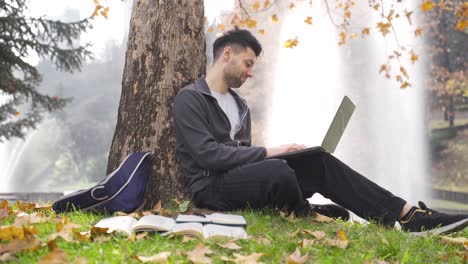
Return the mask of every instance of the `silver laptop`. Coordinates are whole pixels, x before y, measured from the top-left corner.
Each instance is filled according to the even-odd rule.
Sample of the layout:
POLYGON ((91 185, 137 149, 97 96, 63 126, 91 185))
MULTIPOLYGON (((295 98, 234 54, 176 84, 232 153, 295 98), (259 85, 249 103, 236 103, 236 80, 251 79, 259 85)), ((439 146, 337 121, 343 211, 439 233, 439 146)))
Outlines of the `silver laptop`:
POLYGON ((355 107, 354 103, 346 96, 345 96, 342 101, 325 136, 322 142, 321 146, 313 147, 281 154, 269 157, 268 158, 286 159, 290 159, 301 156, 305 156, 311 154, 320 152, 322 148, 323 149, 330 153, 334 152, 354 111, 355 107))

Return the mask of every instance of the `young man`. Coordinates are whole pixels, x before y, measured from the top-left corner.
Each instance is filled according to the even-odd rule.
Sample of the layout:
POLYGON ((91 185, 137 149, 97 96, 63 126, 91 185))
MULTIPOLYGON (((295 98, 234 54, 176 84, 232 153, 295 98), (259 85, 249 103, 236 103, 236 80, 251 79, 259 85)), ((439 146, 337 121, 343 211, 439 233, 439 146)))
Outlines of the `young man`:
POLYGON ((206 74, 180 91, 176 97, 174 108, 174 121, 176 132, 176 149, 181 162, 184 175, 190 179, 189 188, 193 202, 198 206, 218 210, 233 210, 246 207, 257 208, 271 206, 292 211, 299 215, 307 215, 317 212, 336 217, 348 218, 347 211, 339 207, 325 206, 321 207, 309 205, 307 199, 317 192, 355 213, 360 217, 390 226, 399 221, 403 229, 416 234, 424 235, 426 229, 435 234, 446 233, 461 229, 468 225, 468 215, 449 215, 429 209, 421 202, 415 207, 364 177, 330 154, 324 151, 288 162, 278 159, 267 159, 271 156, 292 151, 303 149, 303 145, 291 144, 270 148, 251 146, 251 123, 248 105, 232 90, 240 87, 247 79, 253 77, 253 69, 263 47, 248 30, 235 29, 226 33, 215 41, 213 47, 214 61, 206 74))

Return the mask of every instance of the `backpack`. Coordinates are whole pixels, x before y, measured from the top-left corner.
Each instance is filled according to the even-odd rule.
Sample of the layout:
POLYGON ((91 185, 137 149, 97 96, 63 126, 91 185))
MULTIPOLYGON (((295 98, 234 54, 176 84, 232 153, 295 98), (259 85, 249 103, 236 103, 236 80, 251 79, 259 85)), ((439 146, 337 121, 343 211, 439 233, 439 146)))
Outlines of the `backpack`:
POLYGON ((61 197, 53 203, 52 208, 56 213, 69 212, 76 210, 90 210, 94 211, 112 213, 117 211, 121 211, 127 213, 131 213, 143 205, 147 186, 148 176, 150 173, 150 152, 140 152, 128 155, 118 168, 110 174, 95 186, 90 188, 77 191, 61 197))

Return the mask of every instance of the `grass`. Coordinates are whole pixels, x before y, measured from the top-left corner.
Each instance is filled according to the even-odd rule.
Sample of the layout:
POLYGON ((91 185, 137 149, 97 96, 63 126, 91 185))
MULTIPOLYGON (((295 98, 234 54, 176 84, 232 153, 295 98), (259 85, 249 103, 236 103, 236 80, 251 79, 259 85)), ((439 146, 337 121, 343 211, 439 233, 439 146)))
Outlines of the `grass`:
MULTIPOLYGON (((431 120, 429 123, 429 129, 431 130, 444 128, 448 128, 449 126, 449 121, 441 120, 431 120)), ((468 119, 455 119, 454 121, 454 125, 456 126, 467 125, 468 123, 468 119)))
MULTIPOLYGON (((345 222, 339 221, 327 223, 314 222, 312 218, 304 218, 293 220, 283 219, 277 212, 269 210, 261 211, 246 210, 233 213, 243 214, 248 223, 247 232, 252 238, 236 242, 242 249, 235 251, 223 248, 210 241, 201 241, 193 240, 183 244, 182 237, 167 238, 155 233, 151 233, 142 240, 128 241, 126 237, 121 235, 112 235, 110 241, 100 242, 67 242, 59 237, 57 246, 66 252, 71 262, 80 257, 85 257, 89 263, 138 263, 132 256, 150 256, 163 251, 170 251, 169 263, 190 263, 184 252, 192 250, 200 243, 209 246, 214 253, 210 255, 214 263, 223 263, 221 257, 226 256, 232 258, 233 253, 248 255, 254 253, 267 253, 260 260, 266 263, 286 263, 287 257, 299 247, 298 242, 304 238, 313 239, 310 235, 300 233, 292 239, 291 234, 298 229, 319 230, 323 231, 331 238, 335 237, 338 230, 344 230, 349 241, 347 249, 342 249, 317 243, 310 247, 299 249, 303 254, 308 253, 310 257, 307 263, 364 263, 379 260, 398 263, 448 263, 463 263, 462 258, 456 254, 464 250, 461 245, 448 245, 442 242, 440 237, 421 238, 393 229, 386 228, 373 224, 363 225, 351 222, 345 222), (260 236, 268 239, 270 243, 266 244, 257 239, 260 236)), ((92 213, 74 212, 67 215, 73 223, 82 225, 81 231, 88 231, 99 219, 110 216, 92 213)), ((20 253, 14 263, 36 263, 50 251, 46 246, 36 251, 20 253)), ((40 231, 38 235, 43 242, 47 242, 47 238, 55 232, 55 223, 49 222, 34 225, 40 231)), ((10 224, 15 220, 12 216, 4 219, 3 225, 10 224)), ((468 229, 453 235, 468 237, 468 229)), ((56 215, 52 212, 47 212, 51 217, 56 215)))

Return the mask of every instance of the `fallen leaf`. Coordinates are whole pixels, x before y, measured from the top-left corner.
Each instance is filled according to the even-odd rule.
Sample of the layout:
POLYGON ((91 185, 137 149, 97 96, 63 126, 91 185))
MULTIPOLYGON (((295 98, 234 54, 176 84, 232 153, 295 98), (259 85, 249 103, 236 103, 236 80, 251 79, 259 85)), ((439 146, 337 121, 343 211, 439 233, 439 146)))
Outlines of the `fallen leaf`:
POLYGON ((75 261, 74 264, 87 264, 88 262, 86 258, 82 257, 78 257, 75 261))
POLYGON ((317 231, 319 230, 311 232, 308 230, 303 230, 304 233, 307 233, 313 236, 318 240, 320 240, 326 237, 326 235, 324 231, 317 231))
POLYGON ((190 203, 190 201, 186 200, 184 201, 183 202, 179 204, 179 211, 183 213, 187 211, 189 207, 190 203))
POLYGON ((67 254, 63 250, 56 248, 47 255, 41 258, 38 264, 64 264, 69 263, 69 259, 67 254))
POLYGON ((154 206, 151 210, 153 212, 160 212, 162 209, 162 203, 160 199, 154 206))
POLYGON ((258 261, 261 257, 267 255, 264 253, 255 253, 246 256, 234 253, 234 255, 233 253, 234 259, 232 259, 225 257, 221 257, 222 260, 225 261, 233 262, 237 264, 253 264, 262 263, 258 261))
POLYGON ((13 254, 9 253, 3 253, 5 254, 1 254, 0 257, 0 262, 7 262, 16 260, 16 259, 13 254))
POLYGON ((213 252, 210 248, 202 244, 199 244, 194 250, 184 253, 188 256, 189 260, 196 264, 199 263, 212 263, 212 259, 206 256, 208 254, 212 254, 213 252))
POLYGON ((341 230, 337 231, 337 236, 340 240, 347 241, 348 241, 347 235, 346 234, 344 230, 343 229, 339 229, 341 230))
POLYGON ((16 217, 14 222, 13 225, 18 227, 22 227, 23 225, 30 224, 34 224, 47 222, 49 219, 50 218, 46 217, 41 213, 35 212, 31 214, 26 213, 24 212, 20 212, 16 217))
POLYGON ((37 211, 50 211, 52 210, 52 206, 51 204, 37 205, 36 203, 36 207, 32 210, 37 211))
POLYGON ((325 238, 324 243, 329 246, 333 246, 338 247, 344 249, 348 246, 348 241, 339 240, 335 239, 326 239, 325 238))
POLYGON ((290 264, 301 264, 305 263, 308 259, 309 257, 307 252, 305 255, 301 255, 299 248, 296 248, 295 252, 288 256, 287 263, 290 264))
POLYGON ((315 240, 313 240, 303 239, 303 240, 298 242, 298 243, 300 246, 306 248, 304 247, 309 247, 314 245, 315 244, 315 240))
POLYGON ((9 213, 7 209, 6 208, 2 208, 1 210, 0 208, 0 221, 1 221, 9 216, 9 213))
POLYGON ((6 226, 1 226, 0 229, 0 240, 9 241, 11 241, 17 239, 25 239, 26 235, 25 233, 25 229, 30 228, 35 228, 33 227, 18 227, 13 225, 10 225, 6 226))
POLYGON ((196 238, 189 236, 184 235, 182 241, 182 243, 186 243, 193 240, 196 240, 196 238))
POLYGON ((315 217, 314 216, 314 221, 321 222, 330 222, 335 221, 331 218, 317 213, 315 217))
POLYGON ((15 204, 20 211, 26 211, 34 209, 37 206, 36 203, 28 202, 18 201, 17 200, 15 204))
POLYGON ((261 244, 266 245, 270 245, 271 243, 271 241, 269 239, 262 236, 258 236, 253 239, 261 244))
POLYGON ((64 239, 69 242, 73 241, 74 237, 74 234, 76 230, 82 226, 71 222, 70 221, 67 217, 64 217, 60 222, 56 223, 56 233, 54 233, 49 236, 49 240, 55 239, 56 238, 60 236, 64 239))
POLYGON ((24 232, 24 237, 25 238, 21 239, 18 238, 7 244, 0 244, 0 254, 2 254, 8 252, 12 253, 19 252, 27 250, 31 251, 36 249, 40 247, 42 244, 41 240, 35 236, 32 232, 31 234, 27 229, 23 228, 24 232))
POLYGON ((464 237, 456 237, 454 238, 446 236, 441 236, 442 243, 443 242, 447 244, 454 245, 468 245, 468 238, 464 237))
POLYGON ((144 263, 150 262, 155 263, 166 263, 168 259, 168 258, 171 254, 171 252, 165 251, 166 252, 161 252, 155 255, 151 256, 137 256, 137 259, 144 263))
POLYGON ((233 241, 230 241, 222 244, 220 243, 216 243, 216 245, 220 246, 220 247, 229 249, 234 250, 238 250, 242 248, 242 247, 238 245, 233 241))

